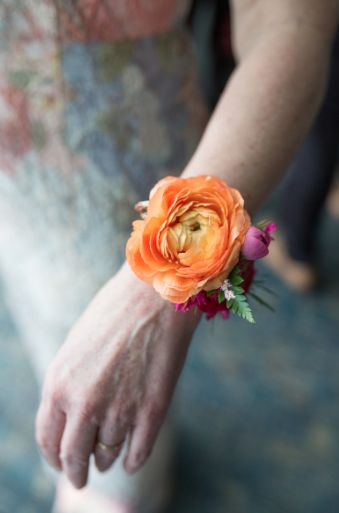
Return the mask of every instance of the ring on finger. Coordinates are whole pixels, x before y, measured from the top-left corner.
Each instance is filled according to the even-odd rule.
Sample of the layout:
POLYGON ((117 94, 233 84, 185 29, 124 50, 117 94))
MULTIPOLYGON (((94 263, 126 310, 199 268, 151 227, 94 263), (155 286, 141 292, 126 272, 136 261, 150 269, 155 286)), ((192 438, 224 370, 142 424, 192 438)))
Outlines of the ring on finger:
POLYGON ((123 440, 116 444, 107 444, 103 442, 99 441, 98 441, 96 445, 100 448, 105 451, 110 451, 114 453, 115 452, 121 447, 124 441, 125 440, 123 440))

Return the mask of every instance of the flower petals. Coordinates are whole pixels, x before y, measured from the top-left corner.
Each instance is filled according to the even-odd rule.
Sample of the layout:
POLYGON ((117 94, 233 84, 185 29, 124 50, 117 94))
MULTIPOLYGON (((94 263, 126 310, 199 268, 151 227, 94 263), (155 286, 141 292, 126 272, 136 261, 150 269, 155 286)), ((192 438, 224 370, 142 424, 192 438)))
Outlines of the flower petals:
POLYGON ((133 226, 134 230, 126 246, 126 257, 132 268, 139 277, 148 283, 151 283, 161 296, 175 303, 183 303, 201 290, 209 290, 220 285, 238 261, 241 247, 250 226, 250 219, 244 207, 244 201, 239 191, 231 188, 219 178, 207 175, 186 178, 167 177, 159 181, 151 191, 146 216, 143 221, 134 221, 133 226))

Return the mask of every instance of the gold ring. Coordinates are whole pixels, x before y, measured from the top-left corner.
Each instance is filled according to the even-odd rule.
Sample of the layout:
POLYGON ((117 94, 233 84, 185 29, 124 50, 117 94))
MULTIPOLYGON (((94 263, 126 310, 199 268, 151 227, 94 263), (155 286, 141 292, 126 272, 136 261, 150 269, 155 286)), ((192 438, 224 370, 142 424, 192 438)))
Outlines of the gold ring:
POLYGON ((106 444, 102 442, 98 441, 100 442, 97 442, 97 446, 101 448, 102 450, 106 451, 110 451, 114 452, 118 449, 119 449, 123 442, 123 441, 117 444, 112 445, 106 444))

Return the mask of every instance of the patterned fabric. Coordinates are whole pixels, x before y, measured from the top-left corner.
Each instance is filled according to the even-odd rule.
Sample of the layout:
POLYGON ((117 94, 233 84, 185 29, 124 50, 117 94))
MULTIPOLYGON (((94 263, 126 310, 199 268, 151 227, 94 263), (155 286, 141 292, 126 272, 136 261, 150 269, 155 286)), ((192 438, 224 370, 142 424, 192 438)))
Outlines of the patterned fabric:
POLYGON ((165 31, 183 17, 189 5, 189 0, 82 0, 74 2, 67 0, 54 0, 57 10, 58 17, 59 33, 62 39, 81 41, 111 41, 123 38, 138 37, 165 31))
MULTIPOLYGON (((127 35, 135 37, 168 29, 171 24, 178 21, 178 15, 184 13, 182 6, 188 2, 176 2, 172 0, 159 2, 147 1, 85 0, 78 2, 59 0, 51 1, 27 0, 0 0, 0 7, 0 122, 0 167, 7 172, 14 170, 16 162, 32 150, 38 152, 43 164, 56 163, 56 155, 61 161, 57 163, 64 172, 73 167, 73 152, 64 147, 63 128, 63 111, 75 93, 64 78, 62 62, 72 51, 72 43, 81 42, 81 54, 76 55, 77 60, 72 71, 73 78, 80 71, 83 61, 93 60, 90 54, 94 46, 95 58, 98 62, 98 69, 82 71, 93 72, 85 77, 84 90, 87 82, 95 89, 92 93, 99 97, 101 93, 100 86, 104 82, 107 90, 109 82, 136 58, 133 49, 139 46, 137 41, 130 41, 126 44, 109 45, 108 43, 127 35)), ((166 60, 166 41, 161 41, 160 56, 155 48, 155 55, 150 54, 145 57, 146 61, 166 60)))

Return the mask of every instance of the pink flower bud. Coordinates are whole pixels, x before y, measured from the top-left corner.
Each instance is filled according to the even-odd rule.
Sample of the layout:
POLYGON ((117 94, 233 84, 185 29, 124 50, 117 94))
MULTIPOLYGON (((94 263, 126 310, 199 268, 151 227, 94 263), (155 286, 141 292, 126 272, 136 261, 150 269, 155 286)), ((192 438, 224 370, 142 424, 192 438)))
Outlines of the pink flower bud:
POLYGON ((256 260, 265 257, 269 252, 268 248, 272 238, 270 234, 273 230, 269 224, 269 230, 266 229, 263 231, 258 228, 254 226, 250 227, 246 234, 243 246, 242 245, 241 253, 244 258, 248 260, 256 260))

